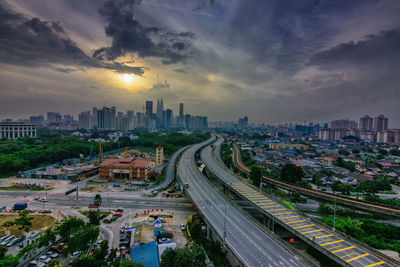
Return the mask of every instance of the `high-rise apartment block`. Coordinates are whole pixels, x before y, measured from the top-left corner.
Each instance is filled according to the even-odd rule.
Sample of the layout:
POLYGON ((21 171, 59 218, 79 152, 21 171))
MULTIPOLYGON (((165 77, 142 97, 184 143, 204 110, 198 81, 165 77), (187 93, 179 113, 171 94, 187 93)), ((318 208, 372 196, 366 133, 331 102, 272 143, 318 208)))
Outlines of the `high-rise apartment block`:
POLYGON ((377 132, 385 130, 389 129, 388 128, 388 117, 387 119, 384 115, 380 115, 374 119, 374 131, 377 132))
POLYGON ((360 118, 359 129, 362 130, 369 131, 373 131, 373 118, 367 115, 363 116, 365 117, 360 118))

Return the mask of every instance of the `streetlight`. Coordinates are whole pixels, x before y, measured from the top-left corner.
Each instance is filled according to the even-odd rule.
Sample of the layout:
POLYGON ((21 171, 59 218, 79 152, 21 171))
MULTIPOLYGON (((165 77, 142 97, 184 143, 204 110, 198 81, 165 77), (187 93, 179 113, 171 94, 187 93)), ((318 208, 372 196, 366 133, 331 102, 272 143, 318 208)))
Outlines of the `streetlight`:
POLYGON ((332 230, 335 230, 335 225, 336 211, 336 191, 334 191, 334 197, 335 195, 334 200, 334 218, 333 227, 334 229, 332 230))
POLYGON ((224 217, 224 224, 223 233, 223 237, 224 245, 226 244, 225 240, 227 235, 226 222, 226 206, 227 200, 225 201, 224 214, 225 214, 224 217))

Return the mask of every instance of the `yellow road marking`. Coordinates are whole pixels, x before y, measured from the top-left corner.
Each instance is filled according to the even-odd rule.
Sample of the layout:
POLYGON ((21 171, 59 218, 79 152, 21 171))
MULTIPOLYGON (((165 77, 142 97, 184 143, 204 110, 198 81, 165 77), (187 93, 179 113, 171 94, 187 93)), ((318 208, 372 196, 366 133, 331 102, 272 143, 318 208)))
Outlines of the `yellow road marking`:
POLYGON ((310 225, 305 225, 293 227, 293 229, 303 228, 308 227, 314 226, 316 224, 308 224, 310 225))
POLYGON ((337 241, 327 242, 329 243, 320 244, 320 246, 323 246, 331 244, 343 242, 345 240, 335 240, 337 241))
POLYGON ((290 216, 279 218, 280 220, 290 218, 300 217, 296 215, 297 216, 290 216))
POLYGON ((274 214, 272 215, 276 215, 289 214, 293 212, 285 212, 281 213, 274 214))
MULTIPOLYGON (((303 232, 301 232, 301 234, 305 234, 310 233, 323 231, 325 229, 316 229, 318 230, 314 230, 303 232)), ((320 238, 318 237, 320 236, 316 237, 314 238, 320 238)))
MULTIPOLYGON (((326 235, 315 237, 317 240, 317 238, 321 238, 333 236, 333 234, 330 234, 326 235)), ((321 230, 323 230, 322 228, 321 230)))
POLYGON ((300 220, 287 222, 287 224, 298 223, 298 222, 302 222, 306 221, 305 218, 304 220, 300 220))
POLYGON ((340 258, 344 258, 348 256, 350 256, 356 253, 357 252, 353 252, 351 253, 350 253, 340 257, 340 258))
POLYGON ((344 246, 339 245, 337 246, 336 246, 326 249, 329 250, 333 250, 333 249, 342 247, 344 246))
POLYGON ((365 267, 370 267, 384 264, 386 262, 382 261, 380 262, 379 262, 372 264, 364 266, 365 267))
POLYGON ((276 211, 285 210, 285 208, 281 208, 283 209, 276 209, 266 210, 267 212, 276 211))
POLYGON ((334 253, 335 253, 343 251, 350 249, 355 248, 355 246, 351 246, 341 249, 333 251, 331 252, 334 253))
POLYGON ((350 262, 354 260, 358 259, 362 257, 368 256, 369 254, 370 253, 367 253, 360 255, 347 260, 346 261, 346 262, 350 262))
POLYGON ((277 204, 274 204, 270 205, 260 205, 264 208, 278 207, 281 205, 277 204))

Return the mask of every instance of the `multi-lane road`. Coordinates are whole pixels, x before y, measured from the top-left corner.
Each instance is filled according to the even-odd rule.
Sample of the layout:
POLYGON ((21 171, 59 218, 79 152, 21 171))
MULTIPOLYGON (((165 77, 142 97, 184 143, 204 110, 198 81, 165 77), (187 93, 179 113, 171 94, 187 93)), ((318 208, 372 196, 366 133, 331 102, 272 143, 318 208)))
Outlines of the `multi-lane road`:
POLYGON ((215 136, 211 140, 195 145, 187 149, 182 155, 178 164, 178 176, 182 183, 187 185, 187 194, 197 206, 208 223, 221 238, 225 240, 227 246, 245 266, 303 266, 307 265, 303 261, 286 250, 275 240, 266 234, 231 205, 218 193, 213 188, 205 179, 200 172, 194 162, 194 155, 201 147, 215 140, 215 136), (224 233, 226 233, 226 237, 224 238, 224 233))
MULTIPOLYGON (((201 153, 201 159, 209 170, 237 193, 241 195, 255 206, 264 212, 269 214, 275 221, 299 236, 312 242, 315 247, 341 264, 348 264, 354 266, 374 266, 381 265, 392 266, 372 251, 366 249, 354 243, 322 226, 311 221, 307 218, 290 210, 286 207, 280 204, 258 192, 250 186, 244 183, 215 160, 213 156, 211 146, 206 146, 201 153)), ((220 146, 224 139, 220 138, 215 143, 215 147, 220 146)))

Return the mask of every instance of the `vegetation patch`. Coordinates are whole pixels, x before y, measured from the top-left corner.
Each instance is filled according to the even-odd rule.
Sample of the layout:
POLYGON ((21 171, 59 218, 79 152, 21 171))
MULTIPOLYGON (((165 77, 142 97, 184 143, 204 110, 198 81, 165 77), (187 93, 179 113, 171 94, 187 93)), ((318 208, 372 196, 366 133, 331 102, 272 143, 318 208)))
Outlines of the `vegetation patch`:
MULTIPOLYGON (((53 227, 56 225, 54 217, 47 215, 28 215, 28 217, 31 217, 32 226, 30 230, 36 230, 43 231, 44 229, 53 227)), ((5 230, 9 230, 13 236, 14 235, 20 237, 22 236, 22 232, 18 228, 20 227, 17 225, 6 227, 2 225, 6 223, 7 222, 12 221, 18 218, 20 216, 16 215, 0 215, 0 231, 3 235, 5 232, 5 230)))

